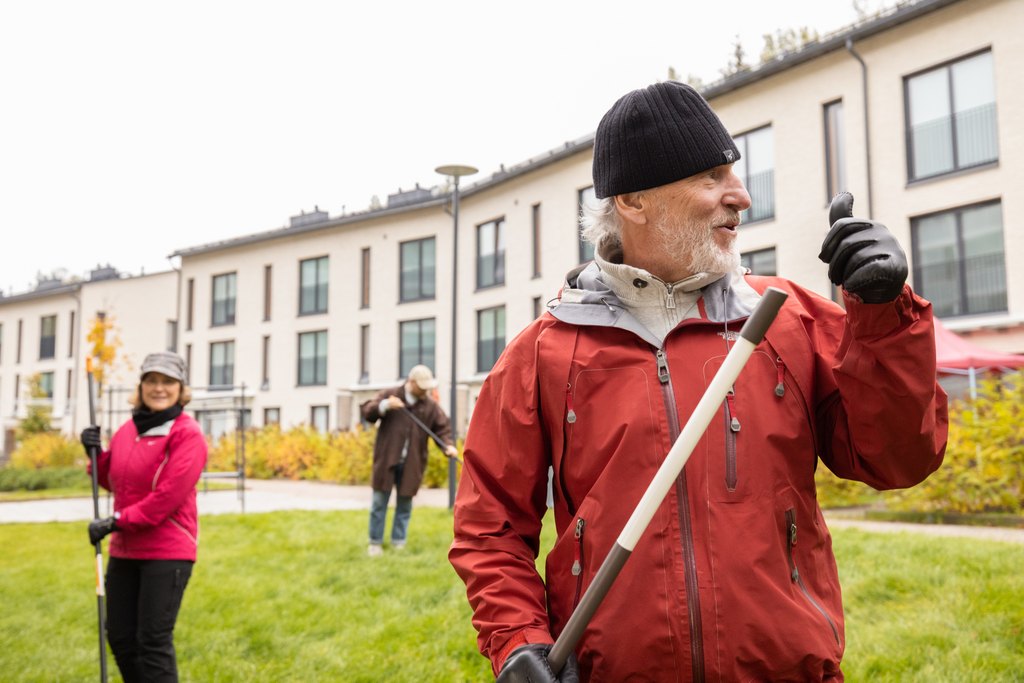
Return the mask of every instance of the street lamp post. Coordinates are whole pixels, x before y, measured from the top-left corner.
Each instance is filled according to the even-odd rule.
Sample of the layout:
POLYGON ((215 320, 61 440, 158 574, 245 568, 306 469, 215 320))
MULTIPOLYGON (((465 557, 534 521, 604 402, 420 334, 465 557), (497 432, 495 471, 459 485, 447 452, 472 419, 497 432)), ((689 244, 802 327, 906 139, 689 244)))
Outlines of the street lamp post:
MULTIPOLYGON (((464 165, 444 165, 436 168, 435 172, 452 178, 454 186, 452 196, 453 238, 452 286, 451 341, 450 393, 450 405, 449 414, 452 426, 453 439, 457 439, 456 409, 457 397, 456 387, 457 379, 457 295, 458 273, 458 246, 459 182, 461 177, 472 175, 478 172, 477 168, 464 165)), ((449 507, 453 509, 455 500, 457 471, 455 459, 449 459, 449 507)))

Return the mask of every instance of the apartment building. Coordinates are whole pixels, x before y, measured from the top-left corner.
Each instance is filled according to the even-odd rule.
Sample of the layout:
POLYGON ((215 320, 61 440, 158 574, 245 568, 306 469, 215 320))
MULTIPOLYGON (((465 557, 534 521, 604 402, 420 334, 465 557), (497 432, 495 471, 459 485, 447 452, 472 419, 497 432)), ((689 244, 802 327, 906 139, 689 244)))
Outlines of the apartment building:
MULTIPOLYGON (((281 228, 178 250, 179 271, 153 280, 142 304, 118 299, 124 353, 139 358, 153 348, 174 347, 188 359, 196 398, 192 407, 210 433, 223 429, 223 409, 240 408, 251 425, 309 423, 321 429, 346 429, 358 423, 358 404, 383 387, 398 383, 414 363, 428 364, 439 378, 441 403, 447 408, 454 387, 457 429, 463 433, 481 384, 506 343, 545 309, 569 270, 593 255, 578 239, 578 205, 591 193, 592 133, 511 167, 462 180, 456 245, 451 192, 418 188, 390 196, 382 208, 332 217, 318 210, 296 216, 281 228), (137 323, 153 336, 128 341, 129 327, 137 323), (130 307, 162 301, 145 316, 130 307)), ((1024 95, 1014 65, 1024 62, 1024 45, 1016 34, 1024 22, 1024 4, 1016 0, 922 0, 901 5, 756 68, 708 86, 704 91, 744 153, 736 168, 753 197, 738 238, 744 262, 755 273, 781 275, 830 297, 833 293, 817 254, 826 229, 829 198, 843 188, 855 193, 855 214, 885 222, 909 253, 912 286, 931 301, 947 326, 983 347, 1024 353, 1024 272, 1006 267, 1024 253, 1024 201, 1012 190, 1024 183, 1024 95)), ((80 376, 79 356, 25 359, 28 349, 70 336, 102 303, 76 308, 73 295, 55 292, 0 299, 0 411, 7 426, 17 411, 17 376, 53 367, 56 396, 68 371, 80 376)), ((121 279, 104 286, 132 289, 143 281, 121 279)), ((83 284, 84 294, 100 284, 83 284)))
MULTIPOLYGON (((142 358, 151 351, 173 348, 176 313, 175 288, 177 277, 174 271, 134 277, 121 277, 114 269, 107 267, 94 270, 87 281, 64 283, 58 280, 42 280, 34 291, 0 298, 0 422, 2 429, 0 452, 8 455, 14 446, 14 431, 32 402, 41 402, 50 408, 54 427, 73 435, 88 423, 89 412, 84 350, 90 348, 87 337, 96 319, 102 316, 108 323, 107 342, 117 347, 117 356, 106 381, 111 386, 127 385, 135 381, 142 358), (30 380, 38 376, 42 397, 31 396, 30 380)), ((125 413, 127 396, 107 393, 95 405, 99 415, 125 413)))

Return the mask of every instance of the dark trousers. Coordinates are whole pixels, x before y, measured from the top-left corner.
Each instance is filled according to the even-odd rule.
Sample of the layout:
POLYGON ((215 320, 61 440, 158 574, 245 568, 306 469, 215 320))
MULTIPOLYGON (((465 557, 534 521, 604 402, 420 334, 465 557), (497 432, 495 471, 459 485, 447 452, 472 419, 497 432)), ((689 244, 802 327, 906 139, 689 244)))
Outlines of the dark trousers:
POLYGON ((107 610, 107 631, 109 643, 125 683, 146 682, 178 682, 173 632, 184 591, 191 575, 194 562, 173 560, 135 560, 111 557, 106 576, 107 610))

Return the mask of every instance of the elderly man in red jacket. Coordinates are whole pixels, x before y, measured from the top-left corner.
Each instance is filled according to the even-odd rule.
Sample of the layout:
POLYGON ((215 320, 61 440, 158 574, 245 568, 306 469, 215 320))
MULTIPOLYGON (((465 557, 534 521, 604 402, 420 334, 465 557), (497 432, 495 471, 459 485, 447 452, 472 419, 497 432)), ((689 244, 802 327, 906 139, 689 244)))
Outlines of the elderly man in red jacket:
POLYGON ((597 205, 584 209, 584 234, 596 247, 595 260, 569 273, 556 304, 509 345, 483 385, 468 433, 449 558, 466 585, 480 647, 500 681, 840 681, 845 638, 840 587, 828 529, 816 500, 814 473, 819 460, 837 475, 884 489, 916 485, 941 464, 946 438, 946 398, 935 382, 932 307, 906 286, 907 260, 898 243, 881 223, 851 217, 852 195, 837 197, 821 254, 833 283, 842 286, 845 308, 782 278, 753 276, 740 266, 735 232, 752 199, 732 169, 741 152, 707 102, 691 87, 668 81, 626 94, 605 114, 596 133, 593 168, 597 205), (782 288, 789 297, 659 509, 560 674, 548 668, 546 656, 758 300, 767 286, 782 288), (557 537, 542 579, 535 567, 550 467, 557 537))

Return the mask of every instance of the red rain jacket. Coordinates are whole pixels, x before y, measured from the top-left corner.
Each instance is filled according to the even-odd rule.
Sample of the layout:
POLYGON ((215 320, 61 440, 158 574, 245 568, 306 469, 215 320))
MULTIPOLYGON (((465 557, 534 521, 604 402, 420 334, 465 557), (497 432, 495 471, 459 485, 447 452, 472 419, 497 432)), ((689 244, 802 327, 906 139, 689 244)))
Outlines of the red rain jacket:
POLYGON ((906 288, 892 304, 866 305, 847 297, 847 310, 782 278, 728 277, 703 289, 699 319, 683 320, 660 345, 595 277, 594 265, 565 285, 558 305, 513 340, 488 376, 473 412, 455 510, 455 538, 448 557, 467 586, 480 648, 497 673, 512 650, 524 643, 550 643, 561 631, 726 354, 731 341, 766 285, 779 287, 791 295, 736 381, 734 393, 711 424, 575 648, 585 682, 639 681, 840 680, 845 638, 840 586, 829 533, 816 499, 814 476, 818 458, 837 475, 883 489, 913 486, 940 465, 946 444, 946 396, 936 384, 931 306, 906 288), (556 537, 542 580, 535 568, 550 465, 552 469, 556 537))
POLYGON ((158 427, 140 437, 132 420, 127 420, 115 434, 106 450, 98 458, 98 483, 114 494, 114 510, 120 514, 117 524, 119 530, 112 533, 109 552, 112 557, 135 559, 195 560, 199 535, 199 527, 196 500, 196 486, 207 458, 207 444, 198 424, 191 416, 183 413, 175 419, 168 433, 158 427))

